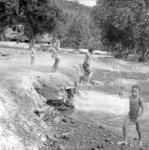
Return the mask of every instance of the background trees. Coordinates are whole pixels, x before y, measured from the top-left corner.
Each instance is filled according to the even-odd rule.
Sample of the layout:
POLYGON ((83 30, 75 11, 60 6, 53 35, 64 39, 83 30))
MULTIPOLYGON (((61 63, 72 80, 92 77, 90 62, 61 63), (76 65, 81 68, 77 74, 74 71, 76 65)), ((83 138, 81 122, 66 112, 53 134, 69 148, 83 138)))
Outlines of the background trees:
POLYGON ((145 60, 145 57, 147 53, 148 43, 149 38, 148 34, 149 24, 149 19, 147 11, 147 3, 143 0, 124 0, 126 1, 120 0, 97 0, 97 5, 94 9, 92 13, 92 16, 95 23, 97 27, 101 29, 101 37, 102 43, 106 46, 112 51, 117 52, 115 56, 120 58, 128 55, 124 55, 124 54, 133 53, 138 53, 140 56, 140 60, 145 60))
POLYGON ((90 34, 90 20, 88 16, 81 14, 76 14, 78 15, 74 16, 70 23, 70 25, 68 27, 66 35, 67 39, 66 37, 66 42, 67 42, 72 46, 77 49, 79 49, 80 46, 85 47, 83 46, 84 44, 86 48, 87 47, 86 44, 87 46, 87 41, 89 40, 91 32, 90 34))
POLYGON ((61 13, 60 9, 52 4, 50 1, 44 0, 1 0, 0 3, 0 11, 2 12, 0 16, 1 23, 0 26, 1 30, 3 31, 6 26, 10 26, 15 24, 19 24, 20 23, 24 25, 25 29, 25 35, 27 35, 29 39, 33 39, 37 34, 40 34, 45 32, 47 33, 51 33, 56 25, 56 22, 59 17, 60 12, 61 13))

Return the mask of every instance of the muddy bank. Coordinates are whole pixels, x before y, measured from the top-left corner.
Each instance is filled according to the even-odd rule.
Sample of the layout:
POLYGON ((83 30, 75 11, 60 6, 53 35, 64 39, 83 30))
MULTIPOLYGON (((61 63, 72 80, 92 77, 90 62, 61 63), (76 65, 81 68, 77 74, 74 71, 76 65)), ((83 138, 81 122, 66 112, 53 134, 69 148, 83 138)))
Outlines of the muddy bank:
POLYGON ((58 97, 60 101, 64 98, 60 97, 64 94, 57 95, 60 88, 61 89, 72 88, 74 85, 74 80, 69 76, 65 74, 57 73, 59 74, 47 74, 36 72, 22 72, 15 74, 13 72, 9 73, 0 75, 0 113, 0 148, 4 150, 10 149, 21 150, 33 149, 34 150, 47 150, 51 149, 55 150, 60 149, 71 150, 88 150, 99 149, 110 150, 129 149, 130 146, 126 147, 117 145, 116 142, 122 138, 100 126, 93 125, 93 123, 88 121, 88 122, 79 121, 74 118, 70 117, 70 114, 73 113, 73 109, 69 109, 66 111, 58 111, 55 107, 47 105, 47 100, 52 99, 57 100, 58 97))
MULTIPOLYGON (((117 138, 115 135, 112 135, 110 140, 106 134, 111 133, 103 129, 79 122, 64 115, 53 107, 47 105, 47 99, 42 94, 37 89, 37 87, 46 86, 50 88, 54 87, 55 89, 60 87, 73 86, 73 82, 66 75, 60 74, 55 75, 49 74, 44 74, 36 72, 29 72, 31 73, 22 72, 14 75, 13 73, 3 74, 0 75, 0 104, 1 102, 0 109, 1 109, 0 114, 0 145, 1 149, 7 150, 8 148, 11 150, 13 149, 18 150, 34 149, 41 150, 53 148, 54 150, 58 149, 59 145, 65 149, 70 149, 70 144, 72 149, 87 149, 99 147, 107 147, 104 149, 115 147, 115 143, 117 138), (39 111, 44 115, 38 115, 34 112, 39 111), (104 133, 106 137, 102 136, 104 133)), ((51 96, 50 91, 44 95, 52 97, 51 96)))
POLYGON ((55 79, 52 80, 52 75, 45 75, 41 73, 34 73, 36 72, 29 73, 25 72, 19 73, 10 72, 12 73, 2 74, 0 76, 0 131, 1 129, 0 136, 0 148, 5 149, 3 150, 10 149, 20 150, 31 149, 43 149, 45 142, 49 140, 52 141, 54 136, 54 131, 48 126, 46 124, 34 111, 38 110, 45 113, 47 111, 56 113, 52 107, 47 106, 47 99, 37 92, 35 85, 39 85, 39 78, 45 79, 49 80, 45 83, 52 85, 54 82, 54 87, 65 86, 70 83, 67 77, 61 75, 61 79, 57 78, 56 80, 59 82, 55 82, 55 79), (57 86, 56 83, 60 83, 57 86))

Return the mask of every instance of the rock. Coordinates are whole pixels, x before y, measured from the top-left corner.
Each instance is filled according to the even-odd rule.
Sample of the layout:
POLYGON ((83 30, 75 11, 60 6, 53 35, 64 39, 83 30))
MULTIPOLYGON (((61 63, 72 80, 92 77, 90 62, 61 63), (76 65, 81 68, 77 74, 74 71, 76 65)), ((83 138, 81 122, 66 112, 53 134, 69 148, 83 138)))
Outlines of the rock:
POLYGON ((65 123, 67 123, 66 117, 65 119, 64 117, 61 121, 65 123))
POLYGON ((62 145, 58 145, 57 150, 65 150, 64 146, 62 145))
POLYGON ((59 123, 61 122, 61 117, 58 116, 54 118, 53 122, 58 124, 59 123))
POLYGON ((67 141, 68 140, 70 139, 70 133, 65 133, 63 134, 62 134, 61 138, 67 141))
POLYGON ((98 138, 96 137, 93 138, 96 140, 98 140, 98 138))
POLYGON ((71 124, 74 124, 76 122, 73 120, 71 120, 71 124))
POLYGON ((103 144, 98 144, 97 147, 99 149, 104 149, 104 148, 103 144))

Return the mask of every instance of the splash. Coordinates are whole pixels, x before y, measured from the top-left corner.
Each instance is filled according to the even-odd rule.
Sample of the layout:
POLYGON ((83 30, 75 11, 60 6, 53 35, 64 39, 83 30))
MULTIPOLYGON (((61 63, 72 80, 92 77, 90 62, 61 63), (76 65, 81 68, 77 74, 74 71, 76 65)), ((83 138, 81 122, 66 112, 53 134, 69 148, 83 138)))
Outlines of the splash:
POLYGON ((129 109, 129 100, 126 98, 120 98, 119 96, 115 95, 109 95, 104 93, 92 91, 81 91, 80 94, 80 96, 76 96, 74 102, 75 108, 78 110, 90 112, 100 112, 109 114, 120 115, 126 115, 128 113, 129 109))

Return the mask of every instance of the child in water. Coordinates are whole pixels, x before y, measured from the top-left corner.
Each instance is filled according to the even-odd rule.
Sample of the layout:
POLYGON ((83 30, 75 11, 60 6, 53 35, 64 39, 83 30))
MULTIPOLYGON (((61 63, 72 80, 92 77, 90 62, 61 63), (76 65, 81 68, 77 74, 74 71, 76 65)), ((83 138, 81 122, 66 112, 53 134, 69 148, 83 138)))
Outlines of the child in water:
POLYGON ((117 143, 120 144, 127 144, 127 129, 130 124, 130 123, 134 123, 136 125, 136 129, 138 134, 139 140, 139 146, 143 147, 142 146, 142 137, 140 129, 140 121, 142 116, 144 112, 144 108, 142 99, 140 97, 140 92, 141 90, 139 86, 138 85, 134 85, 133 87, 132 85, 131 92, 131 96, 129 98, 129 112, 127 117, 124 123, 123 128, 123 135, 124 141, 120 142, 117 143))
POLYGON ((120 98, 124 98, 126 95, 126 94, 125 90, 123 86, 120 87, 119 96, 120 98))
POLYGON ((35 47, 33 46, 31 49, 31 59, 30 64, 33 65, 35 61, 36 51, 35 47))
POLYGON ((93 50, 91 47, 86 54, 85 52, 85 58, 82 66, 84 74, 84 75, 80 77, 80 81, 78 82, 82 83, 80 82, 85 79, 87 77, 88 78, 88 82, 87 82, 89 86, 91 78, 93 74, 90 68, 91 63, 91 59, 94 59, 92 58, 93 50))
POLYGON ((52 69, 53 72, 56 72, 59 66, 60 62, 60 40, 59 39, 55 39, 55 41, 53 45, 53 49, 52 56, 54 60, 54 63, 52 69))

